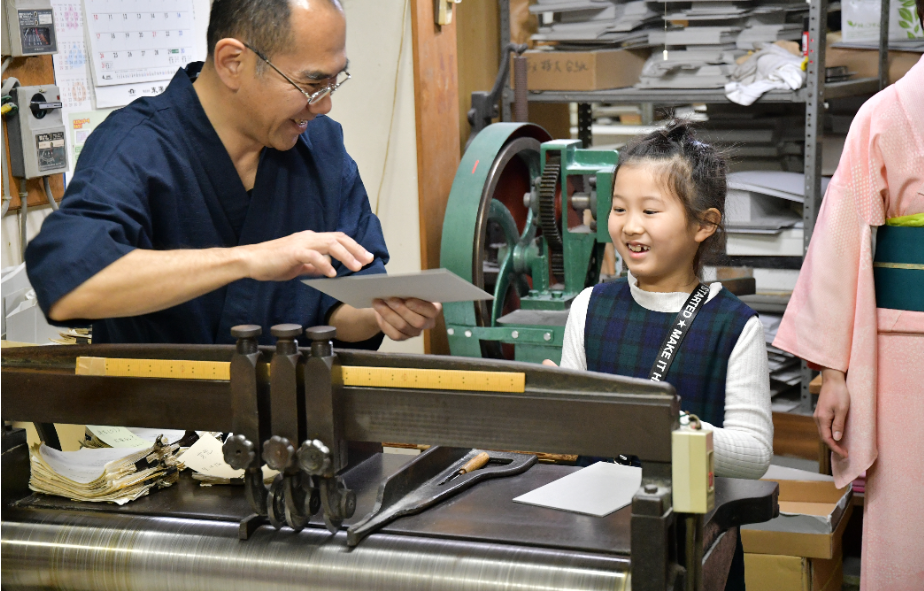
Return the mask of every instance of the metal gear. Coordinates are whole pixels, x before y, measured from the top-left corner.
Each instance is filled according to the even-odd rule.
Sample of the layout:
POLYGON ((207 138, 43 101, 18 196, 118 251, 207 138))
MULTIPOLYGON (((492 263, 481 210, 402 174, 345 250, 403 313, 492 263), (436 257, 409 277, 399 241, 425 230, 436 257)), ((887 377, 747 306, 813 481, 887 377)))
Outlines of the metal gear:
POLYGON ((556 214, 556 188, 558 184, 561 168, 561 163, 558 156, 548 153, 538 190, 539 200, 539 225, 549 247, 552 272, 556 278, 562 279, 564 274, 563 242, 556 214))

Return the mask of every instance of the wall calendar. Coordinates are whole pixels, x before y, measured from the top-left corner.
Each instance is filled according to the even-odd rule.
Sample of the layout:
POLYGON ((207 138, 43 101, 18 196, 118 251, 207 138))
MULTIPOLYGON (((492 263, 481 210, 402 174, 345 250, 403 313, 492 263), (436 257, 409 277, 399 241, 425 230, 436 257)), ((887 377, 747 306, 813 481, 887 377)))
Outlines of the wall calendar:
POLYGON ((84 19, 92 74, 97 87, 168 80, 181 68, 193 61, 196 46, 193 8, 189 0, 84 0, 84 19))

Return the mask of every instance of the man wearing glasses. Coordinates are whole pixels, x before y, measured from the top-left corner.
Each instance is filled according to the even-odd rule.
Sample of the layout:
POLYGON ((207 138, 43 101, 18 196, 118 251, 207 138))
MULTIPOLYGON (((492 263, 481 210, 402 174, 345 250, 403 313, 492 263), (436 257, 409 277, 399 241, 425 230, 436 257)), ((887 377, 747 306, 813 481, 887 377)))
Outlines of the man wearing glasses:
POLYGON ((230 327, 240 324, 261 324, 264 342, 270 343, 269 326, 282 323, 337 326, 339 339, 361 347, 378 348, 383 334, 400 341, 433 327, 440 305, 413 299, 378 302, 375 309, 356 310, 306 286, 296 279, 305 274, 341 275, 384 272, 388 257, 379 221, 372 212, 357 167, 344 149, 341 126, 325 116, 331 108, 331 94, 350 78, 345 49, 345 18, 337 0, 214 0, 210 19, 207 61, 179 70, 163 95, 136 101, 112 115, 89 137, 60 209, 48 217, 26 252, 27 269, 43 310, 53 323, 93 322, 93 342, 144 342, 207 343, 231 342, 230 327))

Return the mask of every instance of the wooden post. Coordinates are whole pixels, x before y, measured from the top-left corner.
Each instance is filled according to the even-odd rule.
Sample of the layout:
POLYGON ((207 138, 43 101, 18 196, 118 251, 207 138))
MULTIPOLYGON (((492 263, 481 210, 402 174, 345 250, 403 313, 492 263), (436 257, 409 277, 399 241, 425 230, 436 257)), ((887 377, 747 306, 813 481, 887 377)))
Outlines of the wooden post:
MULTIPOLYGON (((460 159, 459 121, 456 27, 455 22, 441 27, 435 24, 433 0, 412 0, 412 22, 418 176, 418 194, 422 268, 427 269, 439 268, 441 233, 447 200, 460 159)), ((427 353, 449 354, 444 325, 440 322, 439 326, 425 334, 425 349, 427 353)))

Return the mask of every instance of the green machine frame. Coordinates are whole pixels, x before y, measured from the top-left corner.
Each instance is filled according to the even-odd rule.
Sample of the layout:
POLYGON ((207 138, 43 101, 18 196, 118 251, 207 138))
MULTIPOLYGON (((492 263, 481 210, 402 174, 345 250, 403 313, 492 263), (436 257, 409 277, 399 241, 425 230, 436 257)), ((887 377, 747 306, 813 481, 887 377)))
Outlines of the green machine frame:
POLYGON ((618 160, 617 151, 580 149, 580 140, 552 140, 543 128, 527 123, 497 123, 486 128, 477 135, 464 154, 453 183, 444 220, 441 248, 441 266, 495 295, 492 302, 446 303, 444 313, 451 354, 470 357, 498 357, 538 363, 547 358, 559 363, 570 302, 584 289, 598 282, 606 243, 610 241, 606 221, 610 210, 613 180, 618 160))

